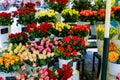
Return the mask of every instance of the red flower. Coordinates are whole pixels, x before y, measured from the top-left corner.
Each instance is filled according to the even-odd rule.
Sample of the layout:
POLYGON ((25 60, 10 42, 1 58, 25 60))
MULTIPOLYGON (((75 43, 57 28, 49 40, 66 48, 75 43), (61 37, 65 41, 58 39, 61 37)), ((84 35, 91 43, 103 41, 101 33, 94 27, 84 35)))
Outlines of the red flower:
POLYGON ((69 53, 68 51, 67 56, 70 57, 71 55, 70 51, 69 53))
POLYGON ((64 42, 67 42, 67 44, 70 40, 71 39, 70 36, 65 37, 63 38, 64 42))
POLYGON ((70 30, 71 35, 73 32, 73 30, 70 30))
POLYGON ((58 74, 63 74, 63 70, 64 69, 60 68, 57 70, 58 74))
POLYGON ((3 80, 2 76, 1 78, 0 76, 0 80, 3 80))
POLYGON ((83 46, 85 46, 85 40, 83 38, 81 44, 83 46))
POLYGON ((70 51, 72 51, 71 45, 67 45, 67 49, 70 51))
POLYGON ((63 52, 64 57, 67 56, 67 53, 65 52, 63 52))
POLYGON ((77 50, 74 50, 72 53, 73 56, 77 56, 77 50))
POLYGON ((59 45, 58 50, 60 50, 64 52, 64 47, 60 46, 59 45))
POLYGON ((50 2, 54 2, 56 0, 50 0, 50 2))

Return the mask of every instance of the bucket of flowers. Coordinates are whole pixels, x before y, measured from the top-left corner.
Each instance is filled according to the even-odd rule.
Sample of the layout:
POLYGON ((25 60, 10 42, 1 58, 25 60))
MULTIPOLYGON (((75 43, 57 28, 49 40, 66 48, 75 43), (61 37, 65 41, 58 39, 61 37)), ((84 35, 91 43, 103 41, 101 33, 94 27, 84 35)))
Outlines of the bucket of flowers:
POLYGON ((17 44, 22 43, 22 44, 26 44, 28 40, 28 34, 24 32, 20 32, 18 33, 14 33, 16 34, 12 33, 7 36, 9 37, 8 40, 9 43, 17 44))
POLYGON ((59 15, 59 13, 58 12, 51 9, 49 10, 44 10, 40 11, 35 14, 36 21, 39 23, 46 22, 53 22, 54 23, 58 21, 57 19, 57 15, 59 15))
MULTIPOLYGON (((63 45, 56 47, 54 50, 56 54, 54 55, 57 56, 59 59, 59 67, 61 68, 63 64, 67 64, 73 60, 77 60, 81 58, 82 56, 81 55, 85 53, 85 43, 84 38, 80 38, 79 36, 66 36, 68 37, 64 37, 63 40, 63 45), (78 53, 79 50, 80 53, 78 53)), ((73 62, 73 67, 72 67, 74 71, 76 68, 76 62, 73 62)))
POLYGON ((61 38, 67 36, 71 35, 70 34, 69 30, 73 28, 74 27, 67 24, 58 22, 59 23, 53 24, 53 26, 54 27, 50 28, 50 32, 56 37, 60 38, 61 36, 61 38))
POLYGON ((50 23, 44 22, 39 25, 36 24, 38 23, 35 23, 27 24, 27 25, 26 29, 29 35, 29 39, 31 40, 35 39, 35 42, 37 38, 39 42, 39 38, 46 37, 50 36, 51 33, 50 33, 49 29, 51 29, 53 25, 50 23))
POLYGON ((26 80, 72 80, 72 72, 73 72, 70 66, 68 65, 63 65, 63 67, 56 70, 48 69, 50 68, 45 68, 39 69, 34 72, 34 75, 31 75, 26 71, 27 69, 28 68, 24 68, 20 74, 19 72, 16 76, 16 79, 21 80, 25 79, 26 80))
POLYGON ((18 71, 19 71, 21 66, 22 66, 23 62, 22 60, 21 62, 21 58, 19 56, 5 52, 1 55, 3 56, 0 56, 0 76, 2 76, 4 80, 6 77, 14 77, 18 71))
POLYGON ((35 4, 30 2, 26 3, 26 4, 21 6, 20 9, 18 6, 17 11, 15 11, 13 16, 17 18, 17 24, 23 25, 26 26, 26 25, 31 23, 34 22, 35 22, 35 12, 36 12, 35 8, 35 4))
POLYGON ((79 17, 79 12, 78 11, 74 9, 68 9, 70 8, 62 10, 62 16, 64 19, 63 23, 64 22, 67 23, 71 23, 72 22, 73 23, 78 21, 79 17))

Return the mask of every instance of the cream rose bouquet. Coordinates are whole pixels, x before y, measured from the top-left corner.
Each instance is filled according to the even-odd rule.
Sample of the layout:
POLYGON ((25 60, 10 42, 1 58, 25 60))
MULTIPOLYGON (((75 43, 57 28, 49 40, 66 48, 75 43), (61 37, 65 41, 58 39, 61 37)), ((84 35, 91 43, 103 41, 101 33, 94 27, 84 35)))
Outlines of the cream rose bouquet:
POLYGON ((57 18, 57 16, 59 13, 53 10, 44 10, 37 12, 35 16, 36 20, 38 23, 47 22, 54 22, 58 21, 57 18))

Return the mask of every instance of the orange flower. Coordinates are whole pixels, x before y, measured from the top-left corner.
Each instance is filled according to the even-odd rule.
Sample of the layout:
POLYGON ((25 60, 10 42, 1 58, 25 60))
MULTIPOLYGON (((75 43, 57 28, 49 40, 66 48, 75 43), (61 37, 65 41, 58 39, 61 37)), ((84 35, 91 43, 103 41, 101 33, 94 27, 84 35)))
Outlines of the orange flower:
POLYGON ((12 60, 10 62, 12 66, 15 62, 15 60, 12 60))
POLYGON ((9 63, 5 63, 5 67, 7 68, 11 65, 9 63))
POLYGON ((109 46, 109 51, 114 50, 114 49, 116 45, 112 42, 111 42, 109 46))
POLYGON ((117 60, 118 60, 119 54, 117 52, 113 51, 111 51, 110 53, 109 51, 108 57, 108 61, 113 62, 117 60))

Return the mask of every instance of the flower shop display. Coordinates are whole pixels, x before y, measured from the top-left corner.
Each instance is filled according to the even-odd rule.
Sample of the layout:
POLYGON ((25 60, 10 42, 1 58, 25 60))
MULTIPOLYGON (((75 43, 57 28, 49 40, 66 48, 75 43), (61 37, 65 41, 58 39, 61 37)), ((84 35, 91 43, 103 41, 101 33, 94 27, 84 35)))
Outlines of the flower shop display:
POLYGON ((5 12, 0 12, 0 45, 1 43, 0 47, 6 47, 7 46, 6 42, 8 41, 8 33, 11 33, 11 25, 13 22, 13 18, 11 17, 11 13, 5 12))
POLYGON ((96 22, 97 12, 98 11, 92 10, 81 10, 79 16, 80 14, 79 19, 80 17, 80 21, 86 22, 90 22, 91 25, 92 23, 92 25, 96 22))
POLYGON ((27 25, 26 29, 29 35, 29 39, 31 40, 37 38, 47 37, 50 36, 49 28, 50 29, 54 26, 50 23, 44 22, 38 25, 36 24, 38 23, 27 24, 27 25))
POLYGON ((22 44, 26 44, 28 40, 28 36, 27 33, 23 32, 18 32, 20 33, 14 33, 16 34, 12 33, 7 36, 9 37, 8 40, 9 43, 17 44, 22 43, 22 44))
POLYGON ((23 4, 20 8, 19 7, 17 11, 15 11, 13 16, 17 18, 18 20, 17 19, 17 24, 20 24, 26 26, 26 25, 31 23, 34 22, 35 22, 35 12, 36 12, 35 8, 35 4, 30 2, 28 4, 27 2, 24 6, 23 4))
POLYGON ((63 37, 71 35, 70 34, 69 30, 73 28, 74 27, 67 24, 58 22, 59 23, 53 24, 53 28, 50 28, 50 32, 56 37, 63 37))
MULTIPOLYGON (((104 33, 105 29, 104 25, 98 25, 98 27, 96 28, 97 38, 97 42, 98 52, 102 57, 103 51, 103 45, 104 33)), ((115 36, 119 33, 118 32, 117 28, 113 27, 110 27, 110 31, 109 36, 110 34, 110 40, 115 36)))
POLYGON ((120 49, 112 42, 111 41, 109 48, 108 59, 109 63, 108 61, 109 69, 109 73, 112 75, 117 77, 118 72, 119 74, 120 68, 120 53, 119 55, 120 49))
POLYGON ((63 13, 61 14, 64 19, 65 20, 62 22, 68 23, 66 22, 70 23, 73 22, 77 22, 79 17, 79 12, 78 11, 74 9, 71 9, 67 8, 69 9, 65 9, 61 12, 63 13))
MULTIPOLYGON (((56 55, 59 59, 59 67, 61 68, 63 64, 67 64, 73 60, 77 60, 82 57, 81 56, 82 53, 83 55, 85 51, 85 43, 84 38, 80 38, 79 36, 68 36, 63 38, 63 43, 64 41, 63 45, 59 46, 54 49, 55 53, 55 57, 56 55), (78 50, 79 51, 81 54, 78 54, 78 50)), ((76 62, 73 62, 73 67, 72 67, 75 71, 76 67, 76 62)))
POLYGON ((66 8, 68 1, 69 0, 48 0, 47 5, 48 3, 48 8, 52 9, 60 13, 61 13, 62 10, 66 8))
POLYGON ((36 13, 35 16, 36 20, 38 23, 47 22, 54 22, 54 23, 58 21, 57 19, 57 15, 59 15, 59 13, 58 12, 51 9, 49 10, 42 10, 36 13))
POLYGON ((3 53, 1 57, 0 55, 0 71, 7 73, 16 72, 20 70, 20 66, 22 65, 22 61, 21 61, 20 57, 13 54, 7 53, 3 53))
POLYGON ((79 24, 75 26, 72 27, 74 28, 69 31, 70 33, 70 35, 77 36, 84 37, 84 38, 89 35, 89 25, 83 24, 84 25, 79 25, 79 24))
POLYGON ((48 69, 50 68, 45 68, 39 69, 34 72, 34 75, 29 75, 29 74, 26 70, 28 69, 24 68, 22 72, 17 74, 16 77, 16 79, 21 80, 25 79, 28 80, 44 80, 42 79, 47 80, 58 80, 56 79, 63 80, 72 80, 72 72, 73 72, 70 66, 66 65, 63 65, 63 67, 56 70, 48 69))

